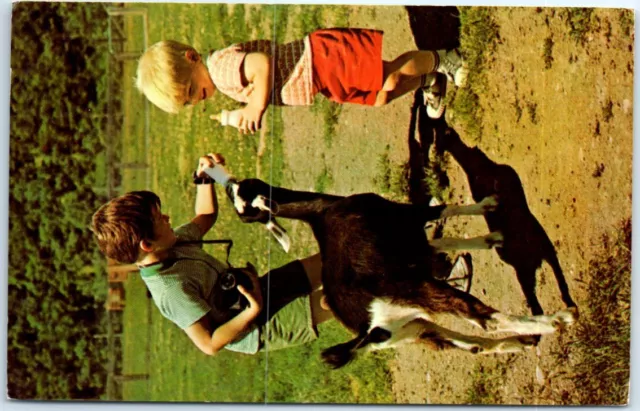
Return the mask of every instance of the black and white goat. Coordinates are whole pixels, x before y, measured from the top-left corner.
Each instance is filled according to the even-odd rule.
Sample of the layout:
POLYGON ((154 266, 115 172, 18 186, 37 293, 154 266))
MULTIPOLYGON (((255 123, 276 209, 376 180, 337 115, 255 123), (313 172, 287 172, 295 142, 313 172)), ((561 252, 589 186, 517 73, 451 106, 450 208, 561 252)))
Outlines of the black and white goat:
POLYGON ((550 315, 514 316, 501 313, 469 295, 431 277, 431 257, 434 252, 453 249, 489 249, 502 245, 502 235, 498 232, 471 239, 446 238, 428 241, 423 228, 427 221, 458 215, 482 215, 496 209, 498 198, 489 197, 476 204, 467 206, 424 206, 396 203, 374 194, 361 194, 345 197, 277 188, 255 179, 229 182, 227 190, 241 219, 246 222, 272 222, 273 216, 302 220, 310 225, 319 244, 322 260, 322 280, 327 302, 337 319, 357 335, 353 340, 325 349, 322 355, 325 361, 335 368, 343 366, 353 358, 358 350, 384 349, 406 343, 422 342, 435 349, 457 348, 476 353, 518 352, 536 345, 541 334, 552 333, 577 319, 577 310, 572 308, 550 315), (489 332, 513 332, 517 336, 495 339, 464 335, 437 325, 438 316, 452 314, 465 319, 489 332))

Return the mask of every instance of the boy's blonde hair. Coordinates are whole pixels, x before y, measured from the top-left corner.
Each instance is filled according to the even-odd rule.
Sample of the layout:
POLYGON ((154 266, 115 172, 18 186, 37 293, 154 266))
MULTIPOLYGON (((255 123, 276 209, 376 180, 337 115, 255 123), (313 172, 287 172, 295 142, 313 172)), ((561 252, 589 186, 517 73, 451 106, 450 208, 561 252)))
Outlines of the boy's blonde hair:
POLYGON ((174 41, 168 40, 156 43, 147 49, 138 62, 136 86, 152 103, 164 111, 170 113, 178 113, 183 106, 186 89, 192 73, 193 65, 186 57, 187 50, 197 52, 193 47, 174 41))

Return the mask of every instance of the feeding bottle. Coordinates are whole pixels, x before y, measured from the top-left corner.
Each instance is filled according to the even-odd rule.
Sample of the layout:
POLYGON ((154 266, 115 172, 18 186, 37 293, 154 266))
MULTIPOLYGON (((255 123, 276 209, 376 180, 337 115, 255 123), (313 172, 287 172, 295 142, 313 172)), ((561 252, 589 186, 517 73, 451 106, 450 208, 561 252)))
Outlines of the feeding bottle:
POLYGON ((242 109, 238 109, 233 111, 223 110, 218 114, 211 115, 210 117, 211 119, 219 121, 222 126, 232 126, 238 128, 239 126, 241 114, 242 109))

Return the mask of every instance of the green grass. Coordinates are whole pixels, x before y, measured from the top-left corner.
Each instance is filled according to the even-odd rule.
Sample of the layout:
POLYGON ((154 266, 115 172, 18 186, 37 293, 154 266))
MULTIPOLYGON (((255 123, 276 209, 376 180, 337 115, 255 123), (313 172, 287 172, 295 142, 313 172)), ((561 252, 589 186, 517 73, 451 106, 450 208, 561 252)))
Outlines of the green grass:
POLYGON ((388 144, 383 152, 377 160, 377 173, 372 177, 372 182, 375 187, 378 194, 386 195, 395 200, 406 200, 409 193, 409 163, 394 164, 389 157, 390 146, 388 144))
POLYGON ((467 63, 469 71, 469 75, 467 81, 468 87, 458 89, 451 101, 452 110, 455 114, 456 122, 466 130, 469 135, 477 141, 481 137, 483 126, 482 116, 483 111, 480 105, 478 96, 486 91, 486 81, 483 69, 487 58, 495 49, 499 33, 499 28, 493 18, 494 9, 486 7, 459 7, 461 27, 460 36, 460 48, 467 63))
POLYGON ((106 184, 107 178, 106 155, 104 152, 97 155, 95 161, 96 165, 95 170, 95 185, 98 187, 104 187, 106 184))
POLYGON ((333 181, 333 177, 329 170, 325 167, 322 173, 318 175, 315 182, 314 191, 320 193, 327 193, 328 188, 332 185, 333 181))
POLYGON ((328 370, 326 366, 320 362, 320 351, 334 344, 350 339, 350 335, 336 322, 330 322, 319 326, 320 339, 313 343, 268 354, 268 402, 323 403, 392 403, 391 380, 386 363, 393 357, 390 352, 367 354, 339 370, 328 370))
POLYGON ((339 116, 342 109, 342 105, 331 101, 319 94, 315 99, 314 103, 311 107, 311 112, 323 119, 323 140, 326 146, 327 147, 331 147, 335 134, 335 129, 339 121, 339 116))
POLYGON ((505 403, 500 393, 500 389, 504 384, 505 380, 506 366, 502 363, 498 363, 493 367, 478 365, 472 373, 473 383, 467 392, 467 398, 462 402, 466 404, 483 405, 492 405, 505 403))
POLYGON ((588 33, 593 31, 596 25, 593 16, 593 8, 568 8, 564 10, 563 17, 569 29, 569 36, 577 43, 582 45, 586 42, 588 33))
POLYGON ((572 378, 576 385, 573 403, 601 405, 626 404, 629 396, 630 354, 631 254, 631 221, 627 220, 622 226, 617 238, 611 239, 603 237, 604 251, 590 262, 589 272, 592 279, 587 285, 588 301, 598 301, 598 304, 582 307, 581 317, 570 337, 569 348, 576 361, 570 371, 572 378))
MULTIPOLYGON (((389 403, 393 401, 387 363, 392 354, 366 355, 341 370, 332 371, 321 362, 319 353, 323 349, 350 338, 350 334, 335 322, 320 325, 320 339, 312 344, 266 354, 250 356, 229 352, 210 358, 201 353, 177 327, 162 317, 152 301, 148 300, 142 279, 135 277, 127 282, 127 307, 124 313, 123 365, 125 373, 149 373, 149 380, 127 382, 122 390, 125 401, 253 402, 389 403)), ((122 161, 148 161, 149 170, 123 170, 124 191, 149 188, 161 196, 163 210, 171 216, 174 227, 192 218, 195 191, 189 179, 199 156, 212 151, 224 153, 230 171, 239 177, 254 177, 260 167, 260 178, 276 185, 290 185, 281 137, 284 130, 283 108, 271 107, 267 110, 266 147, 258 159, 259 139, 257 135, 242 136, 235 129, 217 126, 208 116, 224 108, 232 108, 240 106, 226 97, 219 96, 177 115, 169 115, 154 107, 150 107, 151 128, 149 146, 144 143, 144 99, 133 87, 135 65, 129 62, 123 73, 128 87, 124 94, 126 116, 123 127, 122 161), (150 175, 150 187, 145 184, 146 172, 150 175)), ((346 7, 317 7, 308 12, 306 7, 209 4, 148 4, 151 44, 163 39, 172 39, 192 44, 200 51, 224 47, 231 41, 245 41, 274 34, 281 41, 291 41, 291 22, 300 21, 299 14, 310 13, 314 25, 346 20, 346 7), (250 22, 250 30, 242 23, 246 20, 250 22)), ((242 224, 222 191, 218 190, 220 213, 218 221, 206 238, 234 238, 231 264, 241 265, 250 260, 261 272, 318 251, 309 229, 290 230, 296 249, 286 255, 260 225, 242 224)), ((335 127, 337 116, 334 106, 328 105, 317 113, 325 119, 325 128, 335 127)), ((317 176, 316 189, 323 191, 332 185, 332 177, 327 171, 317 176)), ((224 259, 224 247, 205 245, 206 249, 219 258, 224 259)), ((290 229, 294 223, 281 220, 286 229, 290 229)), ((137 27, 132 23, 129 28, 134 33, 137 27)))
POLYGON ((443 155, 439 155, 429 162, 429 166, 424 168, 425 174, 424 180, 423 182, 429 196, 437 198, 441 201, 446 202, 451 199, 451 191, 449 178, 448 178, 446 173, 448 165, 447 157, 443 155))

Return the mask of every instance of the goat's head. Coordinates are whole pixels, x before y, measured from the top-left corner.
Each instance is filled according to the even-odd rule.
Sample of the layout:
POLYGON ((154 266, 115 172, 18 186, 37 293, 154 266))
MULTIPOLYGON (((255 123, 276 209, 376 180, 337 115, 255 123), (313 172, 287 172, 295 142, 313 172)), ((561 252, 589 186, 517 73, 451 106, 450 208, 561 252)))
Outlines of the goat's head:
POLYGON ((278 210, 278 204, 269 198, 271 189, 269 185, 258 179, 247 179, 240 181, 234 180, 229 181, 227 185, 226 191, 242 221, 246 223, 257 222, 265 224, 266 228, 270 231, 286 252, 288 252, 290 245, 290 240, 285 230, 277 222, 274 217, 278 210))
POLYGON ((268 198, 270 189, 269 185, 258 179, 246 179, 241 181, 234 180, 229 182, 227 186, 227 194, 232 201, 235 209, 243 222, 260 222, 265 224, 269 221, 271 214, 275 214, 277 210, 277 205, 268 198))

